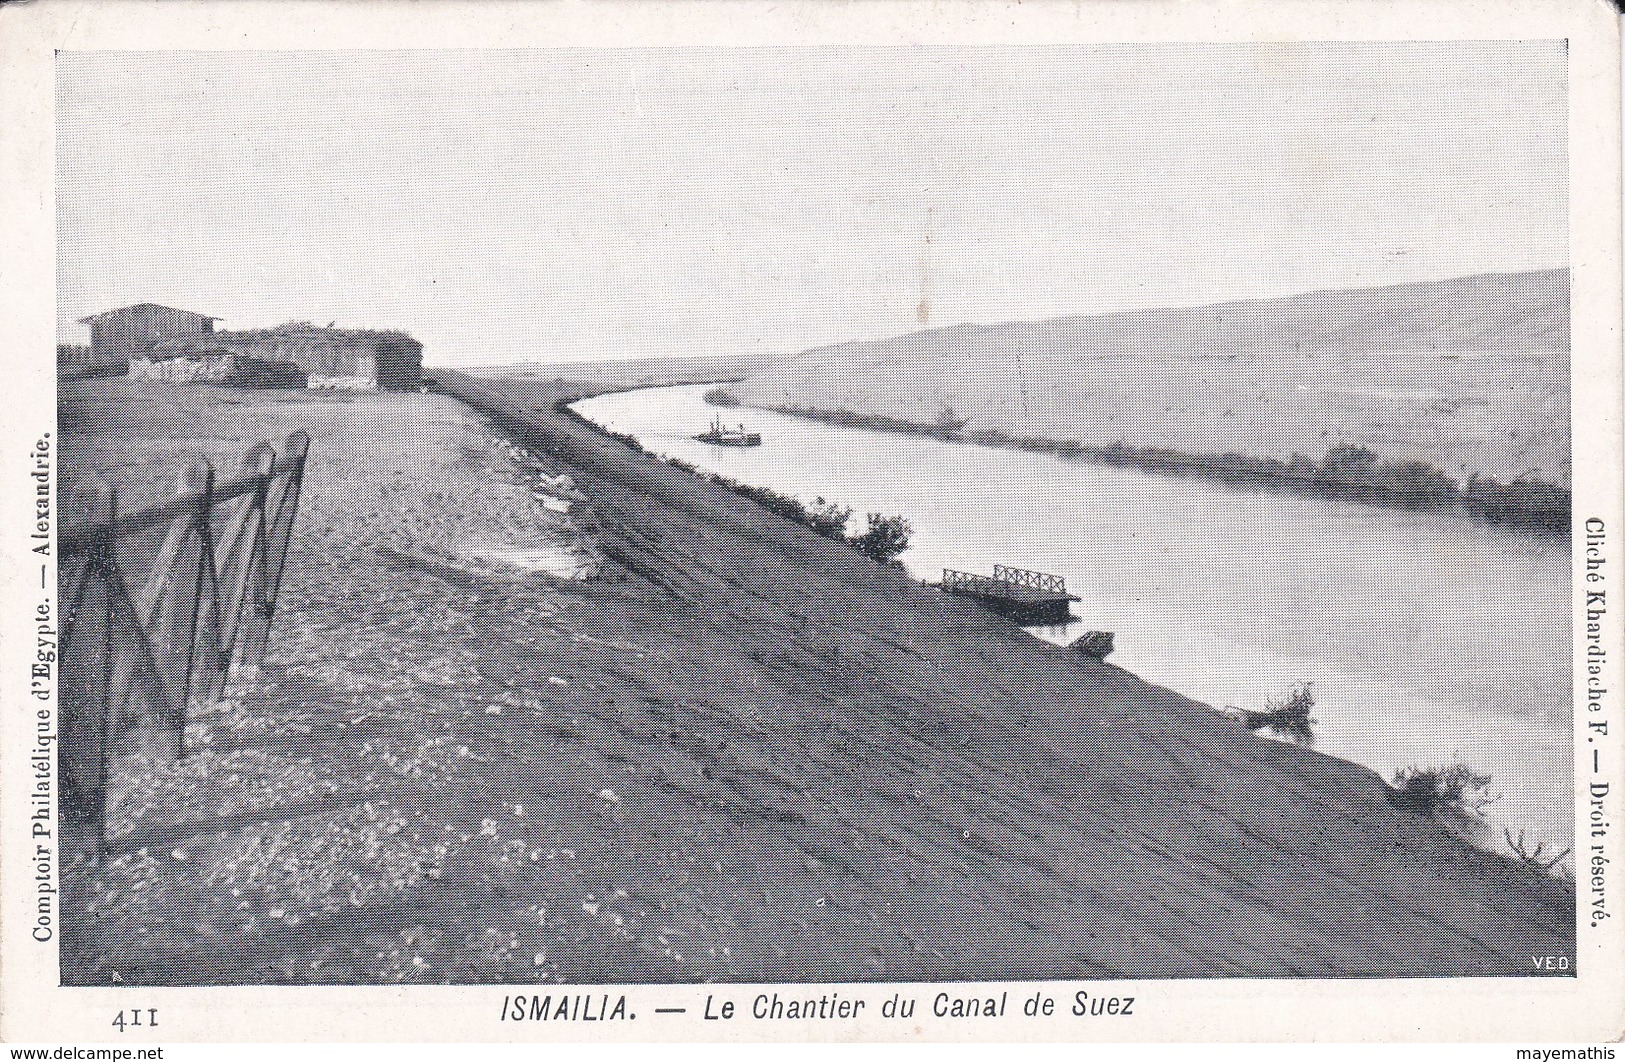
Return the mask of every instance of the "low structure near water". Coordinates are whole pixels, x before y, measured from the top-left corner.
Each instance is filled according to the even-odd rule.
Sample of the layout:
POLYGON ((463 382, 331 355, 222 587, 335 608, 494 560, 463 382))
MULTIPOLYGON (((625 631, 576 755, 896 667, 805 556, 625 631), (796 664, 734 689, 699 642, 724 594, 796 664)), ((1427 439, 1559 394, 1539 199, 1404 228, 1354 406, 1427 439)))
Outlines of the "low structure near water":
POLYGON ((976 599, 992 610, 1008 617, 1023 625, 1064 623, 1071 618, 1070 603, 1081 599, 1066 591, 1065 579, 1061 576, 995 564, 992 577, 944 569, 940 588, 947 592, 976 599))

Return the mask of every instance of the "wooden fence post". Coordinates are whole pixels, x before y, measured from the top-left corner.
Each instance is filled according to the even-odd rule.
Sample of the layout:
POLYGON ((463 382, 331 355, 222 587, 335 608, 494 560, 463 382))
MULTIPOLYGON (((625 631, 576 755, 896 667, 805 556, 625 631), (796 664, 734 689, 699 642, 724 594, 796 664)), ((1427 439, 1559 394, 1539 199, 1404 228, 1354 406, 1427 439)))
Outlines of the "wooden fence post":
POLYGON ((223 664, 206 688, 206 698, 212 702, 222 695, 230 669, 240 653, 244 628, 244 609, 248 608, 257 573, 263 568, 265 543, 265 505, 276 456, 270 445, 262 443, 245 453, 240 471, 259 480, 255 490, 223 504, 221 508, 228 514, 216 544, 215 564, 220 592, 220 643, 223 664))
POLYGON ((254 587, 244 635, 242 661, 244 667, 256 672, 262 661, 302 486, 302 479, 310 442, 308 434, 301 430, 288 435, 282 456, 275 464, 264 505, 265 534, 262 566, 254 587))
POLYGON ((184 733, 194 669, 200 660, 204 667, 218 667, 218 648, 206 627, 210 602, 216 597, 210 527, 215 472, 205 460, 192 464, 181 476, 176 489, 176 498, 189 504, 175 516, 136 608, 140 629, 148 633, 148 652, 157 681, 156 735, 151 748, 155 754, 177 759, 184 753, 184 733))
POLYGON ((64 615, 59 694, 60 707, 58 760, 61 783, 59 810, 61 849, 63 861, 98 861, 103 846, 106 786, 106 752, 112 661, 113 589, 109 577, 114 524, 117 514, 117 489, 97 479, 88 484, 91 539, 84 552, 84 566, 64 615))

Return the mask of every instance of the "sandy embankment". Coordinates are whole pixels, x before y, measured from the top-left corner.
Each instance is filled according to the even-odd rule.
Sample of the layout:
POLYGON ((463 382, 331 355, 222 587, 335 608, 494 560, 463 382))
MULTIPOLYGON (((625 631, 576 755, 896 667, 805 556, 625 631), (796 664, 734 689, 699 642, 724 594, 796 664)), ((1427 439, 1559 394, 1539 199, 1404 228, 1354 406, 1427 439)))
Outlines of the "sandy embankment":
MULTIPOLYGON (((314 434, 311 478, 264 681, 198 723, 199 753, 180 766, 125 769, 110 864, 68 881, 64 970, 75 983, 283 981, 638 981, 1526 973, 1530 954, 1573 954, 1573 894, 1393 808, 1377 776, 1350 764, 1255 738, 1206 709, 1118 670, 1041 644, 972 606, 930 590, 551 411, 566 389, 533 380, 484 397, 555 475, 570 474, 589 501, 561 514, 529 495, 525 475, 464 410, 439 396, 287 397, 197 392, 202 420, 162 423, 148 435, 196 433, 227 451, 303 424, 314 434), (569 550, 603 572, 583 582, 473 558, 478 550, 569 550)), ((109 438, 155 410, 117 395, 64 407, 88 436, 67 460, 106 466, 109 438)))
MULTIPOLYGON (((1570 484, 1569 271, 1545 270, 1189 307, 927 330, 893 338, 840 343, 761 366, 728 390, 744 404, 923 429, 956 423, 965 436, 990 443, 1069 446, 1097 456, 1115 446, 1117 459, 1137 466, 1294 481, 1302 472, 1267 463, 1318 462, 1338 446, 1365 447, 1387 462, 1421 462, 1462 484, 1474 473, 1507 483, 1526 477, 1566 491, 1570 484)), ((1376 492, 1422 491, 1430 484, 1341 471, 1376 492)))

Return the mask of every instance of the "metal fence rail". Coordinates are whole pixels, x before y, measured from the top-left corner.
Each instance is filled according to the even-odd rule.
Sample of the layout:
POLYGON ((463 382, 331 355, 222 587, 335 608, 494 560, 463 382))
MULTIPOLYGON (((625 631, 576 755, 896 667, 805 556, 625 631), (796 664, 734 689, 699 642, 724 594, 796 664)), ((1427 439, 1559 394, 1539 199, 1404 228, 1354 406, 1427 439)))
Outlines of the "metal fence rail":
POLYGON ((948 592, 994 595, 1007 595, 1013 587, 1009 584, 999 582, 987 576, 944 568, 940 587, 948 592))
POLYGON ((995 564, 992 577, 944 568, 941 585, 943 589, 951 592, 1006 597, 1013 596, 1018 589, 1066 595, 1065 577, 995 564))
POLYGON ((296 514, 310 439, 302 430, 289 435, 280 456, 266 443, 245 454, 238 479, 216 485, 213 467, 201 460, 184 471, 172 501, 120 515, 116 488, 100 480, 88 484, 90 519, 59 533, 66 607, 61 644, 60 725, 61 809, 66 853, 97 858, 104 844, 109 758, 118 752, 139 749, 170 760, 184 756, 184 733, 189 705, 219 699, 230 676, 256 672, 263 656, 296 514), (134 588, 119 555, 121 542, 162 529, 165 533, 145 581, 134 588))
POLYGON ((1024 588, 1064 594, 1066 590, 1064 577, 1046 573, 994 564, 992 578, 996 581, 1012 584, 1024 588))

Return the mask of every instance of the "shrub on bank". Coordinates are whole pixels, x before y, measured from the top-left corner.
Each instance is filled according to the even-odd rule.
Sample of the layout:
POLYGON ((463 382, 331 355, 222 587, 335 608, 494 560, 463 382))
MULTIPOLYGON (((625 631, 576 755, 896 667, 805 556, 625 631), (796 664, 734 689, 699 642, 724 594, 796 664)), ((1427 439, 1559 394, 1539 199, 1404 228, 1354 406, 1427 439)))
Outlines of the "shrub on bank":
POLYGON ((846 537, 846 528, 853 511, 850 507, 844 507, 818 496, 807 510, 808 526, 822 536, 843 541, 846 537))
POLYGON ((1314 726, 1318 723, 1312 714, 1315 703, 1312 682, 1296 685, 1283 699, 1266 699, 1264 709, 1258 714, 1259 722, 1255 729, 1263 729, 1291 742, 1308 747, 1315 743, 1314 726))
POLYGON ((1531 523, 1556 529, 1566 528, 1571 510, 1570 493, 1568 489, 1529 475, 1504 484, 1491 477, 1475 475, 1470 476, 1463 490, 1463 497, 1470 508, 1491 520, 1527 524, 1531 523))
POLYGON ((1228 707, 1224 713, 1240 720, 1249 731, 1266 731, 1284 740, 1311 748, 1315 741, 1314 728, 1318 721, 1311 715, 1315 704, 1312 681, 1296 685, 1281 699, 1268 698, 1262 710, 1251 710, 1228 707))
POLYGON ((607 428, 600 427, 597 429, 607 436, 626 445, 638 453, 644 454, 648 452, 638 439, 633 435, 612 430, 607 428))
POLYGON ((805 506, 797 498, 766 488, 739 483, 735 481, 718 478, 716 481, 777 515, 805 526, 811 526, 811 518, 805 506))
POLYGON ((943 403, 940 408, 935 419, 933 426, 937 432, 946 438, 956 437, 969 423, 968 419, 958 414, 951 405, 943 403))
POLYGON ((1572 850, 1567 847, 1554 856, 1549 856, 1546 842, 1537 842, 1531 848, 1526 840, 1525 831, 1520 829, 1515 837, 1509 827, 1505 827, 1503 831, 1508 847, 1518 860, 1530 869, 1543 874, 1554 874, 1560 877, 1566 877, 1567 868, 1559 866, 1572 850))
POLYGON ((1428 816, 1475 824, 1483 821, 1483 809, 1500 797, 1490 794, 1491 774, 1477 772, 1462 761, 1447 766, 1421 767, 1413 765, 1395 772, 1392 791, 1395 802, 1408 809, 1428 816))
POLYGON ((869 513, 867 517, 868 527, 861 533, 847 538, 848 544, 875 560, 885 563, 891 563, 908 548, 913 528, 903 516, 885 516, 879 513, 869 513))
POLYGON ((702 470, 680 458, 666 457, 666 463, 723 487, 781 517, 809 528, 821 536, 842 542, 883 563, 891 563, 908 548, 913 529, 904 517, 869 513, 865 531, 847 535, 846 528, 853 509, 817 496, 810 507, 794 497, 768 488, 750 485, 702 470))

